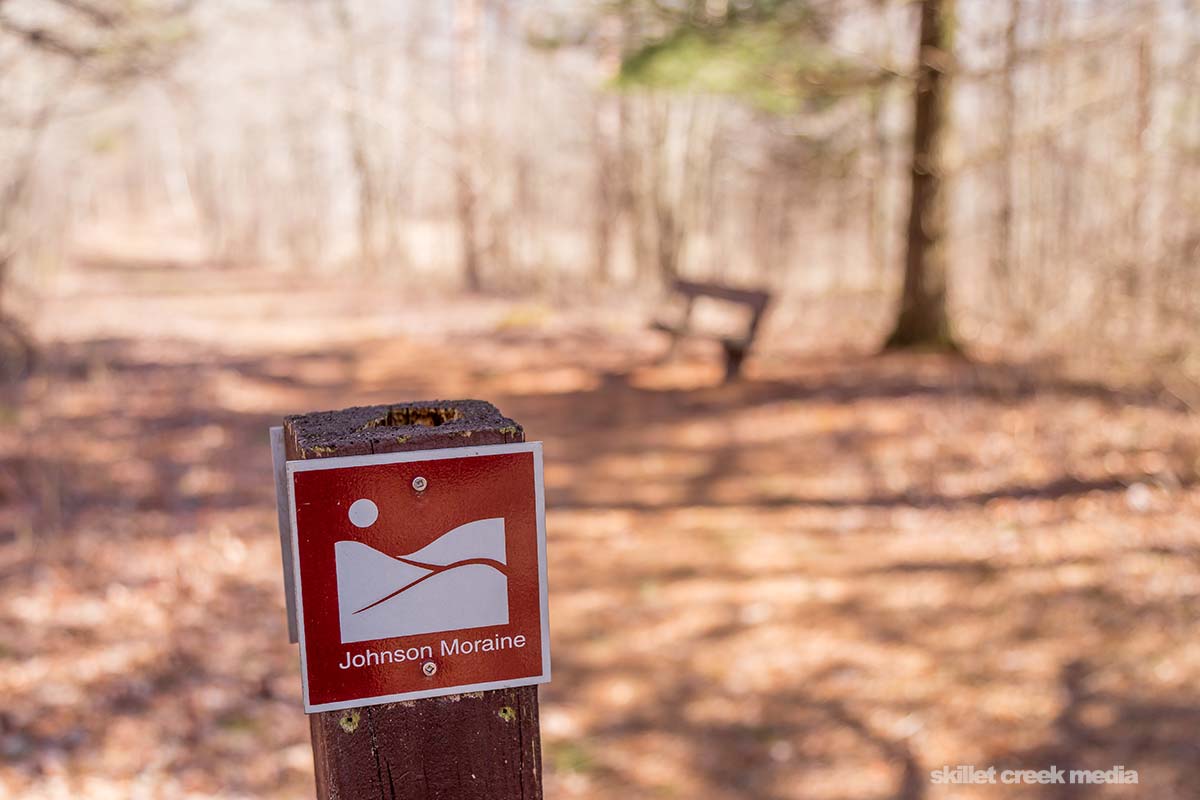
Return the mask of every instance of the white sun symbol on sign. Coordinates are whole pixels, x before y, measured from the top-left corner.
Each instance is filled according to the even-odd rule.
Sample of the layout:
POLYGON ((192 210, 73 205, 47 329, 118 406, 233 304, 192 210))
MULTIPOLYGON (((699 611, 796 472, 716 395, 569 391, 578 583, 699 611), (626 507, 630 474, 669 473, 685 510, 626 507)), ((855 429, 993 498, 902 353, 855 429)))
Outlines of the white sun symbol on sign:
POLYGON ((362 498, 353 502, 349 508, 348 512, 348 516, 351 523, 360 528, 368 528, 378 520, 379 512, 377 505, 369 499, 362 498))

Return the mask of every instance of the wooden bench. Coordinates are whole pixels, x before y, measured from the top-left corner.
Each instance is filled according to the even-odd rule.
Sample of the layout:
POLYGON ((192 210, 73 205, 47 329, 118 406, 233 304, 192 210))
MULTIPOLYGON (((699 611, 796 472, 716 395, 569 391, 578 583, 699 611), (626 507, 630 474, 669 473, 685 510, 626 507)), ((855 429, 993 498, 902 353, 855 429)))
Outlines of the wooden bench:
POLYGON ((670 287, 671 294, 683 298, 684 302, 682 313, 677 321, 654 320, 650 327, 671 335, 671 345, 665 357, 670 357, 683 337, 692 336, 715 339, 721 343, 725 357, 725 382, 732 381, 739 375, 743 362, 751 347, 771 296, 765 291, 734 288, 719 284, 675 280, 670 287), (692 308, 698 298, 710 298, 746 307, 751 312, 743 335, 736 337, 706 334, 691 327, 692 308))

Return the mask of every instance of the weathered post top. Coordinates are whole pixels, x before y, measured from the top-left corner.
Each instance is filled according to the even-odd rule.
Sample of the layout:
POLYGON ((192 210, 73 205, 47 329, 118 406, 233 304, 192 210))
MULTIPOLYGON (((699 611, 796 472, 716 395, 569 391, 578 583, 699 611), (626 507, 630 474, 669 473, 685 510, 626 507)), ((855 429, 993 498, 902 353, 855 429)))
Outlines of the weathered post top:
POLYGON ((289 459, 303 459, 436 448, 524 441, 524 432, 520 425, 503 415, 493 404, 478 400, 431 401, 357 407, 289 416, 284 419, 289 459))
MULTIPOLYGON (((318 798, 324 799, 385 799, 540 800, 542 796, 537 686, 522 686, 312 713, 310 717, 318 798)), ((287 460, 294 461, 505 444, 524 442, 524 429, 489 403, 476 400, 438 401, 360 407, 290 416, 284 420, 283 437, 287 460)), ((443 484, 431 476, 428 487, 412 478, 410 490, 432 495, 443 484)), ((407 562, 429 568, 417 558, 407 562)), ((423 665, 441 677, 435 665, 423 665)))

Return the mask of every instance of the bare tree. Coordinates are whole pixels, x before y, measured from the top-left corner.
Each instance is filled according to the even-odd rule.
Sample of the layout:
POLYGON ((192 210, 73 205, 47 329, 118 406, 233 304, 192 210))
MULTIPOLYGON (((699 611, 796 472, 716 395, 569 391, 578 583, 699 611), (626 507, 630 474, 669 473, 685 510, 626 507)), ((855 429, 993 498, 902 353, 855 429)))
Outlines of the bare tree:
POLYGON ((1000 106, 999 157, 997 163, 998 204, 996 216, 996 251, 993 257, 993 272, 999 294, 1010 308, 1014 305, 1013 298, 1014 286, 1013 271, 1016 254, 1013 246, 1014 206, 1013 179, 1013 164, 1016 130, 1017 100, 1015 81, 1018 53, 1018 34, 1021 11, 1021 0, 1008 0, 1008 17, 1004 31, 1004 61, 1000 76, 1000 106))
POLYGON ((638 269, 641 275, 653 264, 655 281, 666 282, 678 277, 689 241, 703 215, 703 203, 708 196, 707 185, 712 175, 711 160, 716 157, 714 146, 719 126, 719 108, 710 98, 691 96, 676 98, 652 95, 643 99, 639 124, 642 142, 637 160, 639 172, 636 190, 638 210, 641 217, 634 230, 644 237, 635 249, 640 258, 638 269))
MULTIPOLYGON (((621 128, 624 123, 623 96, 610 92, 603 92, 594 100, 591 123, 594 165, 593 238, 593 281, 602 285, 610 282, 614 236, 620 208, 621 182, 621 128)), ((599 71, 605 80, 619 73, 625 27, 624 21, 620 16, 610 15, 600 21, 599 71)))
POLYGON ((593 280, 600 285, 610 283, 614 233, 616 227, 619 189, 618 155, 616 146, 617 136, 616 128, 620 121, 619 97, 598 98, 593 110, 592 135, 594 152, 593 246, 593 280))
POLYGON ((1136 39, 1137 78, 1136 83, 1134 133, 1132 146, 1135 160, 1135 174, 1130 212, 1130 222, 1134 258, 1139 262, 1137 267, 1142 335, 1147 339, 1157 327, 1160 307, 1164 299, 1160 295, 1162 279, 1158 250, 1150 235, 1150 225, 1148 208, 1152 179, 1152 155, 1148 142, 1153 112, 1154 92, 1154 66, 1151 40, 1155 16, 1151 15, 1136 39))
POLYGON ((478 127, 481 121, 479 94, 481 61, 480 34, 481 0, 455 0, 454 35, 455 50, 454 65, 454 95, 453 99, 455 164, 454 173, 463 276, 468 289, 477 292, 483 288, 481 269, 481 206, 477 145, 478 127))
POLYGON ((12 116, 11 104, 0 101, 1 122, 12 126, 16 144, 0 174, 0 341, 0 359, 11 365, 14 354, 30 367, 34 348, 20 324, 6 315, 3 300, 18 249, 15 221, 28 196, 41 142, 74 86, 85 82, 94 90, 110 92, 151 75, 161 74, 177 52, 178 38, 161 34, 186 11, 186 4, 167 6, 151 3, 136 5, 75 0, 52 0, 43 10, 54 12, 31 20, 10 15, 11 4, 0 0, 0 39, 16 43, 16 57, 36 63, 41 72, 50 77, 29 114, 12 116))
POLYGON ((361 266, 371 272, 377 271, 380 261, 377 244, 376 219, 379 191, 376 185, 377 171, 371 162, 362 107, 362 90, 357 77, 355 30, 347 0, 334 0, 333 7, 335 21, 340 37, 340 54, 339 65, 344 96, 343 116, 348 146, 357 189, 357 236, 361 266))

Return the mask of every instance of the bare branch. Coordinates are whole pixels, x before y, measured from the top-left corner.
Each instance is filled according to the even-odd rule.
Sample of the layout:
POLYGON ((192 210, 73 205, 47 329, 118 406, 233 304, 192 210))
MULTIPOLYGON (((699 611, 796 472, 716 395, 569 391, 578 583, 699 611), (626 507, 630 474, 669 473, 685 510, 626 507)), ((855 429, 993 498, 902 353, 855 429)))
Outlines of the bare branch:
POLYGON ((67 41, 56 34, 43 28, 26 27, 0 14, 0 32, 4 32, 21 39, 34 48, 39 50, 68 58, 75 61, 82 61, 97 55, 95 48, 67 41))

